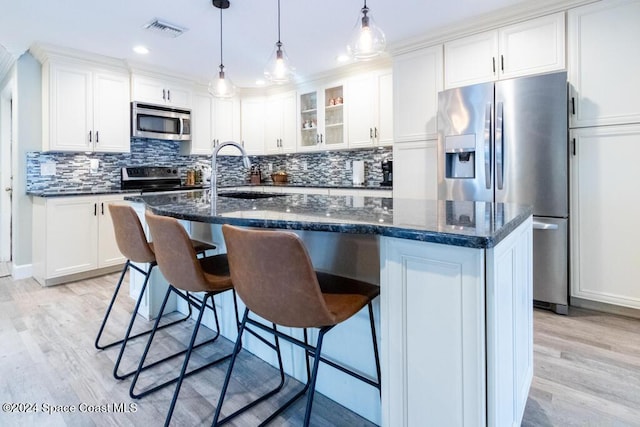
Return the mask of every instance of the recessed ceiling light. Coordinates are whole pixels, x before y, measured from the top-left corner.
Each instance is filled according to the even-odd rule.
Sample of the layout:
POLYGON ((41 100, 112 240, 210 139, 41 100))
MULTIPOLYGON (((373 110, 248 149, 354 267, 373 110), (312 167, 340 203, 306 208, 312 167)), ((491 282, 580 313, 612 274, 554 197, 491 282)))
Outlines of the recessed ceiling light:
POLYGON ((138 54, 144 55, 149 53, 149 49, 144 46, 140 45, 133 47, 133 51, 138 54))
POLYGON ((339 63, 343 63, 349 61, 350 57, 348 55, 344 54, 341 54, 336 57, 336 61, 339 63))

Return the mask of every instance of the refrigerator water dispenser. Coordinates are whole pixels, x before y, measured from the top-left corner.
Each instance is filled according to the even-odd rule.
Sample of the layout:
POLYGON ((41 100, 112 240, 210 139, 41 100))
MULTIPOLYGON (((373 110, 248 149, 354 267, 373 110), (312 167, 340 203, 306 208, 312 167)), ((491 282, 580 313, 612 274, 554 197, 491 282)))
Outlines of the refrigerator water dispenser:
POLYGON ((445 177, 454 179, 475 178, 475 165, 476 139, 475 134, 469 134, 465 135, 445 136, 445 152, 446 156, 445 161, 445 177))

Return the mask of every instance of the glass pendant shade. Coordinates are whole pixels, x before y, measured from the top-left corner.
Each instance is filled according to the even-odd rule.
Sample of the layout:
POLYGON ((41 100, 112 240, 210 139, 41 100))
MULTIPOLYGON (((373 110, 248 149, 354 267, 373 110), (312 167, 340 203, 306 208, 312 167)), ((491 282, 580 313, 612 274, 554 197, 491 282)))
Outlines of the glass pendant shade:
POLYGON ((367 60, 372 59, 384 52, 386 44, 384 32, 376 25, 373 19, 369 14, 369 10, 365 3, 364 7, 361 10, 362 15, 358 18, 348 45, 349 54, 356 60, 367 60))
POLYGON ((211 95, 217 98, 232 98, 235 94, 236 88, 232 81, 226 76, 223 70, 223 66, 221 66, 217 77, 211 80, 209 84, 208 90, 211 95))
POLYGON ((218 75, 209 82, 208 92, 213 96, 217 98, 230 98, 234 96, 236 90, 235 86, 229 78, 225 76, 223 61, 223 42, 222 38, 223 34, 222 27, 222 10, 229 7, 229 2, 224 0, 214 0, 213 5, 220 9, 220 62, 218 75))
POLYGON ((267 80, 273 83, 280 84, 288 83, 292 79, 293 73, 293 68, 285 51, 282 47, 282 42, 277 42, 264 70, 264 75, 267 80))

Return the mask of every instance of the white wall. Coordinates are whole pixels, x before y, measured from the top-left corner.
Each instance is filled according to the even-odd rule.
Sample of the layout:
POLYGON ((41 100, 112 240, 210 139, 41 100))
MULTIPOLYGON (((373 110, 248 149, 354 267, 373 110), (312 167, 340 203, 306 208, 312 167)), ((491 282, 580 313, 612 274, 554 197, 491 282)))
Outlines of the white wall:
POLYGON ((42 145, 41 64, 27 52, 21 56, 14 65, 15 89, 13 96, 13 130, 14 142, 12 155, 13 159, 13 225, 12 223, 14 277, 27 277, 31 275, 30 268, 32 260, 32 230, 32 213, 31 198, 25 194, 26 188, 26 152, 38 150, 42 145), (19 273, 24 270, 24 274, 19 273))

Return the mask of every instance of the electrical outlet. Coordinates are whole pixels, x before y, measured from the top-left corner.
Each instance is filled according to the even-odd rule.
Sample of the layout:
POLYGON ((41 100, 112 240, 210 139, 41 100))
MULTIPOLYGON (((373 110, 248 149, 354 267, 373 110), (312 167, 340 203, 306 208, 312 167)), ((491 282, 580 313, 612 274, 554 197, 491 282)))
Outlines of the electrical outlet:
POLYGON ((99 165, 99 160, 97 159, 90 159, 90 173, 94 174, 98 173, 99 165))
POLYGON ((305 159, 302 163, 302 167, 303 171, 307 171, 308 169, 308 164, 306 160, 305 159))
POLYGON ((40 163, 40 175, 43 176, 51 176, 56 174, 56 163, 54 162, 42 162, 44 163, 40 163))
POLYGON ((348 159, 345 163, 345 169, 347 170, 351 170, 351 161, 349 160, 348 159))
POLYGON ((273 165, 272 163, 268 163, 268 171, 271 172, 273 171, 273 165))

